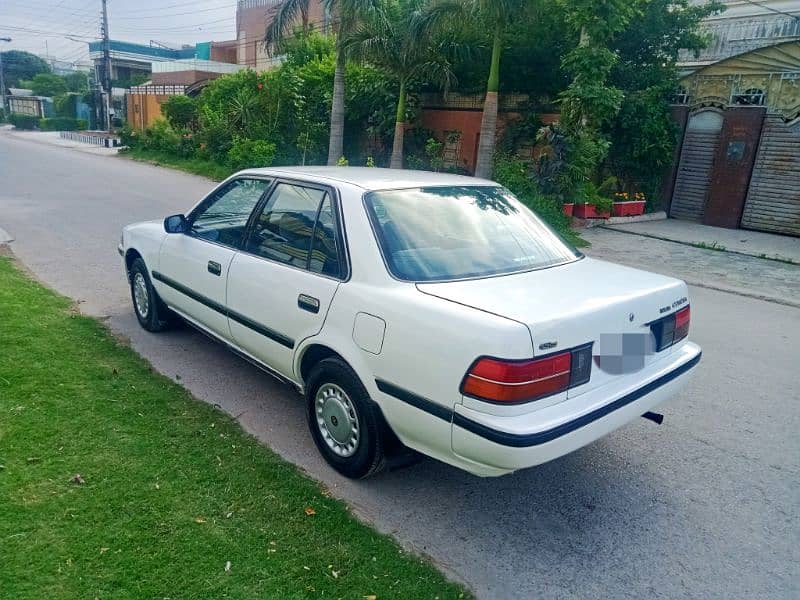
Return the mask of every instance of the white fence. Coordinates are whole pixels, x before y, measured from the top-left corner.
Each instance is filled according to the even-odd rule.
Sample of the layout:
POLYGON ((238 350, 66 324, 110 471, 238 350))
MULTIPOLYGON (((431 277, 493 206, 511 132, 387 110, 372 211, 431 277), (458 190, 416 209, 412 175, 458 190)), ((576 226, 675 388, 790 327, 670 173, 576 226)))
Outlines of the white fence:
POLYGON ((121 146, 121 139, 114 137, 108 137, 104 135, 100 135, 89 132, 63 131, 58 135, 63 139, 111 148, 121 146))

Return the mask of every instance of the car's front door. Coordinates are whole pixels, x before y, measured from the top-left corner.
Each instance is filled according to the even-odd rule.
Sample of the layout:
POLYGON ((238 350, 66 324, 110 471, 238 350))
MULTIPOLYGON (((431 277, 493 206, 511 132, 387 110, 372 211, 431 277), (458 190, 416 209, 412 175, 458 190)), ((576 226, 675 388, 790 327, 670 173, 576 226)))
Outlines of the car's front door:
POLYGON ((256 206, 271 184, 271 180, 245 177, 235 179, 215 191, 199 205, 188 217, 188 230, 183 234, 167 235, 161 247, 158 270, 152 274, 159 294, 168 305, 212 332, 226 339, 230 338, 226 307, 226 286, 229 267, 236 251, 241 245, 248 221, 256 206))
POLYGON ((340 214, 334 190, 309 184, 286 181, 278 181, 262 208, 257 210, 242 252, 237 253, 230 266, 227 297, 231 333, 236 344, 287 377, 293 377, 294 348, 302 340, 320 331, 328 309, 338 286, 347 276, 347 263, 340 214))

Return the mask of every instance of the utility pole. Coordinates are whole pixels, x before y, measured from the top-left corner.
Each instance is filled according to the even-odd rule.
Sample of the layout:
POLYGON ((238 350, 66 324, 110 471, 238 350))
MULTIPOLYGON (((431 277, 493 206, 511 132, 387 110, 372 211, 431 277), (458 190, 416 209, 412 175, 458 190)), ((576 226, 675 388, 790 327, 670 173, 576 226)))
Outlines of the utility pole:
POLYGON ((111 131, 111 117, 110 110, 112 98, 111 76, 110 44, 108 23, 107 4, 107 0, 102 0, 102 24, 103 46, 103 66, 102 80, 105 96, 103 105, 106 131, 111 131))
MULTIPOLYGON (((8 105, 7 100, 5 83, 4 76, 4 72, 2 58, 2 52, 0 52, 0 97, 2 100, 2 107, 4 115, 7 119, 8 115, 8 105)), ((7 42, 11 42, 13 38, 7 37, 1 37, 0 41, 7 42)))

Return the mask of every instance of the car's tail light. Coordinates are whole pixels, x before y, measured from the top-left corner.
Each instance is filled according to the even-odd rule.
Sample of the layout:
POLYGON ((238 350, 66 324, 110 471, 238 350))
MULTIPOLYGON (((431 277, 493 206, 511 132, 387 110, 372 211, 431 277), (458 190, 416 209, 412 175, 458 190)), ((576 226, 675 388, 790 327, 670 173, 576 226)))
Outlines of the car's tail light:
POLYGON ((580 348, 530 360, 507 360, 485 357, 477 360, 466 374, 462 382, 461 393, 486 401, 501 403, 518 403, 527 402, 553 395, 585 382, 589 379, 591 368, 591 344, 580 348))
POLYGON ((688 306, 680 310, 675 313, 675 326, 674 343, 688 336, 690 321, 690 307, 688 306))
POLYGON ((690 321, 690 306, 686 306, 679 311, 650 323, 651 330, 655 337, 656 343, 656 350, 661 351, 673 345, 688 336, 690 321))

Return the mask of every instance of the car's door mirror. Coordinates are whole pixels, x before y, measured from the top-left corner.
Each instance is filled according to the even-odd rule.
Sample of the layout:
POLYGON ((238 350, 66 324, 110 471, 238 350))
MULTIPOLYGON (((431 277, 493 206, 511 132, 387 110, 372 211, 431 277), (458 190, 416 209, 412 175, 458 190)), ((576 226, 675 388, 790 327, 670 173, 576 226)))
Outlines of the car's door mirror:
POLYGON ((185 216, 182 214, 168 216, 164 221, 164 228, 167 233, 185 233, 188 228, 188 223, 185 216))

